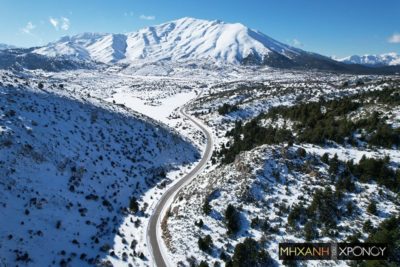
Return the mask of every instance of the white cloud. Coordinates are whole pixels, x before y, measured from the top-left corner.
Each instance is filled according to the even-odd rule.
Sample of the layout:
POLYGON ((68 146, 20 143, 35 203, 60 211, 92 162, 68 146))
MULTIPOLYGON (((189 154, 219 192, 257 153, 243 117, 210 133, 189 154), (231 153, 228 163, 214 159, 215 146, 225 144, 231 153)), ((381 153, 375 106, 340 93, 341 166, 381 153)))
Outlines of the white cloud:
POLYGON ((33 23, 29 21, 26 26, 21 29, 22 32, 28 34, 32 34, 32 29, 33 31, 36 27, 33 23))
POLYGON ((391 43, 400 43, 400 34, 398 33, 394 33, 393 35, 388 38, 388 42, 391 43))
POLYGON ((57 19, 50 17, 49 20, 50 24, 57 30, 58 30, 58 25, 59 23, 57 19))
POLYGON ((125 12, 124 15, 126 17, 131 16, 129 17, 133 17, 134 13, 135 12, 131 11, 129 12, 125 12))
POLYGON ((295 39, 297 38, 293 39, 293 45, 295 46, 302 47, 303 45, 303 43, 297 39, 295 39))
POLYGON ((39 36, 37 34, 34 30, 37 28, 30 20, 25 26, 26 27, 21 28, 20 31, 22 34, 26 34, 32 37, 36 40, 37 45, 42 45, 43 43, 43 39, 39 36))
POLYGON ((69 29, 70 25, 70 20, 68 18, 62 17, 61 20, 61 29, 67 31, 69 29))
POLYGON ((70 20, 68 18, 64 17, 58 18, 54 18, 50 17, 49 20, 50 24, 58 31, 60 29, 66 31, 70 28, 70 20))
POLYGON ((155 18, 155 16, 151 15, 150 16, 144 15, 140 15, 140 17, 138 18, 145 20, 154 20, 155 18))

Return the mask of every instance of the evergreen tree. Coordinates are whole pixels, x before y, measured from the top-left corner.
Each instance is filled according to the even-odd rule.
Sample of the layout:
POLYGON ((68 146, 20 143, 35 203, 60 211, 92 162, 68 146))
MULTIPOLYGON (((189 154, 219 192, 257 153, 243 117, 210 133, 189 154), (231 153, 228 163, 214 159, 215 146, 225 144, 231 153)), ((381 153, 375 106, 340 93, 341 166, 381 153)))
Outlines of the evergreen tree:
POLYGON ((336 175, 338 173, 339 167, 339 162, 337 154, 335 154, 333 158, 329 161, 329 170, 328 170, 330 174, 332 174, 336 175))
POLYGON ((306 241, 311 241, 316 238, 318 237, 318 233, 315 228, 313 223, 311 222, 307 222, 304 227, 304 234, 306 241))
POLYGON ((198 241, 198 245, 201 250, 205 252, 210 253, 213 245, 213 243, 212 239, 210 235, 208 235, 204 237, 205 238, 199 237, 198 241))
POLYGON ((389 256, 387 261, 367 261, 362 264, 362 266, 397 266, 400 261, 400 216, 393 216, 388 219, 384 220, 378 227, 378 228, 371 233, 366 241, 366 242, 377 243, 384 243, 388 244, 389 251, 388 249, 389 256))
POLYGON ((203 204, 203 207, 202 208, 205 215, 209 215, 212 209, 210 204, 208 198, 206 198, 203 204))
POLYGON ((243 242, 236 245, 232 259, 232 267, 242 267, 246 266, 259 267, 264 267, 273 266, 273 262, 268 252, 261 248, 259 244, 255 240, 251 238, 246 238, 243 242))
POLYGON ((240 229, 240 214, 235 207, 231 204, 229 204, 225 212, 225 223, 227 227, 228 231, 227 230, 228 234, 236 234, 240 229))
POLYGON ((348 201, 346 205, 347 214, 350 215, 352 215, 354 211, 354 205, 352 201, 348 201))
POLYGON ((324 153, 321 159, 321 161, 325 163, 325 164, 329 164, 329 154, 328 153, 324 153))
POLYGON ((200 267, 209 267, 208 263, 205 261, 201 261, 199 265, 197 266, 200 267))
POLYGON ((363 226, 363 231, 367 233, 371 232, 373 230, 373 226, 371 220, 368 219, 367 222, 366 220, 363 226))
POLYGON ((372 200, 371 201, 369 205, 368 204, 367 210, 368 212, 375 215, 377 213, 377 209, 376 202, 372 200))
POLYGON ((136 198, 134 197, 133 196, 130 200, 130 204, 129 207, 132 212, 135 213, 139 211, 139 205, 136 198))
POLYGON ((195 225, 199 227, 200 228, 202 228, 204 225, 204 223, 202 219, 201 218, 198 222, 196 221, 195 220, 195 225))

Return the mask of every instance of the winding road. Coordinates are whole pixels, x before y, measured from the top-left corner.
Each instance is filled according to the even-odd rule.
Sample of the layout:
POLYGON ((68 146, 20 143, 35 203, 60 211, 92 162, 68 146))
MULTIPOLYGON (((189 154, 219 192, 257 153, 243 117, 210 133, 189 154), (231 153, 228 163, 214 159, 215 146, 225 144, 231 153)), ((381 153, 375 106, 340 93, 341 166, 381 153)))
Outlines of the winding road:
POLYGON ((213 145, 212 135, 200 122, 186 113, 186 104, 178 110, 185 117, 191 121, 205 134, 207 141, 207 145, 202 158, 198 164, 193 169, 170 188, 166 191, 158 202, 149 220, 147 231, 147 241, 153 260, 155 266, 160 267, 165 267, 169 266, 168 260, 164 254, 162 247, 164 246, 161 234, 161 222, 165 212, 174 200, 176 195, 182 188, 196 177, 204 168, 211 157, 213 145))

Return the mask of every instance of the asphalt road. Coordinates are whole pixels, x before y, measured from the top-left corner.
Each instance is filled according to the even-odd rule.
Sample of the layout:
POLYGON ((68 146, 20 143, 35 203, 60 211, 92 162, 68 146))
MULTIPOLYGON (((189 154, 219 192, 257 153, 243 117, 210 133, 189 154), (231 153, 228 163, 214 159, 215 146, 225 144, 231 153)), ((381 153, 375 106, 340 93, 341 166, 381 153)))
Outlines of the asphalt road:
POLYGON ((198 127, 203 131, 206 136, 207 141, 207 145, 204 153, 202 158, 198 164, 187 174, 180 180, 165 192, 157 204, 154 211, 149 220, 147 231, 147 241, 151 252, 153 257, 154 265, 158 267, 167 267, 168 265, 167 259, 163 258, 163 255, 160 247, 163 245, 158 242, 161 241, 161 226, 159 222, 163 221, 162 220, 161 215, 168 205, 172 203, 171 201, 181 189, 197 175, 207 163, 211 156, 213 144, 212 143, 212 137, 208 130, 206 129, 189 115, 185 111, 185 105, 180 109, 180 113, 185 117, 190 120, 198 127))

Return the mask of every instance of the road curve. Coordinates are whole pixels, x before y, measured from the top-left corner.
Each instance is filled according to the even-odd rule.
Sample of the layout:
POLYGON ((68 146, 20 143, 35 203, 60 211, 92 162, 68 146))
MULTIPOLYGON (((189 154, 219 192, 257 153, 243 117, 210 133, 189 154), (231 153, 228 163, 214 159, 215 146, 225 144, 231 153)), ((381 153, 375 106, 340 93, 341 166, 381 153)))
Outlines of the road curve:
POLYGON ((208 130, 203 125, 186 113, 186 104, 178 110, 185 117, 194 123, 205 134, 207 141, 207 145, 202 158, 198 164, 186 175, 164 193, 158 202, 151 217, 150 217, 147 229, 147 241, 155 266, 160 267, 166 267, 169 265, 162 252, 161 246, 163 246, 160 232, 161 230, 161 223, 162 217, 166 210, 173 201, 177 193, 199 173, 201 172, 210 158, 212 153, 213 143, 212 136, 208 130))

